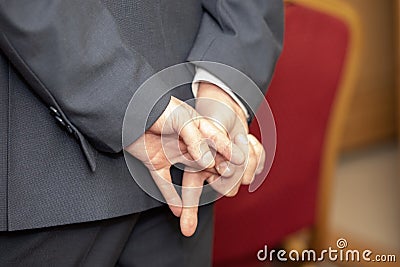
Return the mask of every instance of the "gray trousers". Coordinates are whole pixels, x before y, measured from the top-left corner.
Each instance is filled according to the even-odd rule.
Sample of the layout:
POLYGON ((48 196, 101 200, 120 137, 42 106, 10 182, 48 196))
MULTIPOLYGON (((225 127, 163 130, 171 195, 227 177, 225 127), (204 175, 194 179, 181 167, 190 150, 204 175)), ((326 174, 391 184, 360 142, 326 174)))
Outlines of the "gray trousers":
POLYGON ((199 226, 194 236, 189 238, 184 237, 180 232, 179 219, 173 216, 167 207, 156 208, 140 213, 106 220, 46 228, 11 232, 0 232, 0 266, 36 266, 40 267, 51 266, 92 266, 96 267, 121 266, 139 266, 154 267, 172 266, 176 267, 183 266, 211 266, 212 245, 213 237, 213 206, 209 205, 199 208, 199 226))

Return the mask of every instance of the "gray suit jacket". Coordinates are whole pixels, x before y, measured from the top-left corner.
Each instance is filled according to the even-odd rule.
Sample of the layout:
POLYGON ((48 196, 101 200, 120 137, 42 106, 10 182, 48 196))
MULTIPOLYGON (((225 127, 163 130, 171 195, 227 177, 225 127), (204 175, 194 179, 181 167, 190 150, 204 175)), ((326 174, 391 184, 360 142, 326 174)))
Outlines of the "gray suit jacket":
MULTIPOLYGON (((283 32, 283 6, 281 0, 178 0, 174 1, 94 0, 0 0, 0 230, 18 230, 104 219, 146 210, 161 204, 145 194, 131 178, 122 155, 121 135, 123 116, 131 96, 144 80, 157 71, 179 62, 205 60, 224 63, 242 71, 255 81, 260 88, 266 89, 281 49, 283 32)), ((187 87, 183 87, 162 98, 150 116, 150 124, 156 120, 166 106, 172 94, 181 99, 191 98, 191 90, 187 87)), ((133 133, 136 138, 143 134, 143 128, 133 133)), ((142 116, 138 116, 138 125, 143 125, 142 116)))

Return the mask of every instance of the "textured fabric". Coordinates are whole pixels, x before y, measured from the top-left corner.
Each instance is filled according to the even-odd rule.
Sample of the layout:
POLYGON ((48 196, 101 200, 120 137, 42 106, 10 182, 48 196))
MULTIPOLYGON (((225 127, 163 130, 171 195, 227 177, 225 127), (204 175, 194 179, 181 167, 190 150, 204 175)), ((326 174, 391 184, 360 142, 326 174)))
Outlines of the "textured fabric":
POLYGON ((212 262, 213 212, 213 205, 206 205, 199 208, 199 224, 194 235, 188 238, 179 233, 179 219, 173 216, 168 208, 158 208, 144 212, 133 230, 116 266, 121 267, 139 266, 157 267, 161 266, 170 267, 210 267, 212 262))
MULTIPOLYGON (((203 16, 195 45, 191 51, 188 58, 192 61, 215 61, 226 65, 231 66, 249 76, 251 80, 255 82, 261 91, 266 92, 269 83, 282 47, 283 37, 283 1, 279 0, 260 1, 226 0, 221 0, 211 1, 203 0, 203 6, 206 11, 203 16), (254 64, 257 62, 264 62, 264 64, 254 64)), ((219 78, 251 107, 258 107, 261 101, 259 94, 250 92, 246 85, 241 86, 240 78, 226 69, 199 63, 195 64, 205 69, 219 78)), ((247 108, 248 111, 252 110, 247 108)))
POLYGON ((5 267, 19 267, 30 266, 35 267, 48 266, 67 267, 72 266, 95 267, 110 267, 114 266, 127 267, 143 266, 154 267, 162 266, 167 267, 204 267, 211 266, 212 237, 213 227, 213 213, 212 206, 208 205, 200 208, 199 213, 199 226, 193 238, 185 238, 179 231, 179 219, 172 215, 168 207, 155 208, 141 213, 100 221, 39 229, 0 233, 0 266, 5 267))
MULTIPOLYGON (((341 76, 349 39, 347 26, 339 19, 317 11, 297 5, 288 5, 286 9, 285 30, 285 43, 282 55, 278 63, 275 74, 267 95, 267 99, 274 114, 277 128, 277 149, 273 166, 263 185, 254 193, 249 194, 244 186, 235 198, 223 199, 216 203, 216 212, 214 266, 258 266, 256 253, 266 245, 270 248, 274 247, 288 234, 314 223, 320 161, 327 125, 341 76)), ((252 124, 250 130, 256 134, 256 124, 252 124)))
MULTIPOLYGON (((48 106, 54 106, 61 114, 64 120, 71 120, 74 126, 91 141, 96 148, 105 152, 118 152, 122 150, 121 140, 122 122, 125 110, 133 93, 153 72, 152 68, 142 55, 132 47, 128 48, 121 38, 117 24, 114 18, 100 1, 59 0, 53 1, 49 8, 42 8, 48 1, 20 1, 0 2, 0 23, 1 27, 0 46, 35 91, 48 106)), ((145 125, 137 120, 136 125, 145 125)), ((137 133, 136 138, 142 134, 137 133)))
MULTIPOLYGON (((202 40, 211 18, 207 16, 207 23, 201 23, 206 16, 203 8, 211 1, 202 2, 195 0, 159 1, 108 0, 63 0, 47 1, 14 0, 0 2, 0 47, 4 53, 0 53, 2 60, 7 58, 14 67, 9 74, 7 64, 0 69, 0 80, 8 80, 4 86, 1 82, 1 96, 9 94, 9 129, 1 128, 2 132, 7 130, 8 154, 7 162, 0 162, 2 173, 7 172, 7 177, 2 177, 0 192, 7 194, 7 209, 0 212, 1 230, 18 230, 105 219, 146 210, 161 204, 144 193, 132 179, 121 153, 108 153, 121 151, 121 121, 128 101, 141 82, 155 72, 174 64, 185 62, 191 53, 191 60, 201 60, 204 56, 190 51, 205 51, 207 44, 202 40), (59 127, 53 117, 63 120, 66 126, 59 127), (49 105, 56 109, 51 116, 49 105), (202 34, 198 36, 200 27, 202 34)), ((220 18, 226 20, 231 15, 241 17, 256 13, 256 19, 266 29, 279 32, 282 26, 273 24, 281 19, 279 5, 256 5, 256 1, 247 1, 238 8, 228 5, 220 18), (271 28, 260 13, 274 21, 271 28)), ((262 84, 270 79, 272 72, 261 74, 253 69, 266 69, 264 65, 272 66, 279 53, 279 38, 272 40, 266 38, 264 42, 273 42, 274 52, 268 52, 269 60, 252 60, 246 73, 262 84)), ((239 62, 249 51, 241 47, 241 38, 219 43, 229 48, 232 44, 239 50, 225 55, 229 60, 217 56, 213 61, 239 62)), ((131 138, 135 139, 143 133, 141 125, 148 114, 137 112, 131 138)), ((149 126, 163 111, 169 100, 170 95, 166 94, 152 111, 149 126)), ((192 96, 189 84, 174 91, 173 95, 183 100, 192 96)), ((239 32, 251 31, 259 35, 265 33, 238 23, 234 28, 239 32)), ((211 24, 209 29, 215 37, 230 33, 215 33, 211 24)), ((259 46, 251 52, 263 53, 264 46, 259 46)), ((226 5, 235 0, 225 0, 226 5)), ((141 102, 146 105, 145 99, 141 102)))
POLYGON ((36 98, 14 71, 9 79, 12 89, 10 93, 10 145, 8 187, 8 218, 9 230, 14 230, 35 227, 42 227, 50 225, 57 225, 82 221, 97 220, 110 217, 128 214, 135 210, 140 211, 160 204, 146 195, 131 178, 122 155, 111 156, 99 153, 96 160, 98 164, 96 172, 92 172, 88 167, 77 143, 60 127, 55 123, 47 108, 36 98))
POLYGON ((5 229, 7 226, 7 219, 5 215, 7 212, 7 194, 8 172, 8 141, 9 137, 8 134, 9 112, 9 100, 8 65, 8 61, 4 58, 0 56, 0 70, 2 70, 6 73, 4 75, 0 75, 0 136, 0 229, 5 229))
POLYGON ((60 266, 58 267, 81 266, 90 267, 115 266, 129 236, 139 217, 139 214, 135 214, 102 221, 39 229, 0 233, 0 265, 4 267, 22 267, 29 266, 33 267, 48 266, 60 266))

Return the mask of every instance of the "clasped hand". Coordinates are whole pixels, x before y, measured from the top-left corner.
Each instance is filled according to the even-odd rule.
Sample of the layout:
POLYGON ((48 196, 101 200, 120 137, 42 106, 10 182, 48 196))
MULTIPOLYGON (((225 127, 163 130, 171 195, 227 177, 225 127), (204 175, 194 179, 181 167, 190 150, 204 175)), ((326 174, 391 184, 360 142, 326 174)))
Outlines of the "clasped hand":
POLYGON ((181 231, 186 236, 192 236, 197 226, 197 216, 199 201, 205 180, 219 193, 226 196, 235 196, 241 184, 249 185, 256 174, 261 173, 265 160, 265 152, 263 147, 255 137, 249 134, 245 114, 236 102, 220 88, 212 84, 200 83, 196 103, 196 110, 176 98, 172 97, 169 104, 164 112, 154 124, 137 140, 125 149, 129 153, 144 163, 174 215, 180 217, 181 231), (170 167, 180 162, 186 166, 182 182, 182 193, 180 197, 175 189, 170 174, 170 167))

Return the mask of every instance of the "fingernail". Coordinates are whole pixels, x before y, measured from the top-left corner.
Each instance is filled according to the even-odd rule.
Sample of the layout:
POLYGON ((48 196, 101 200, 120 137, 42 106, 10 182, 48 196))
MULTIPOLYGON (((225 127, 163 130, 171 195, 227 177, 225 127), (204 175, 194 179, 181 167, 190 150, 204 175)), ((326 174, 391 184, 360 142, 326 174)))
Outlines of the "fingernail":
POLYGON ((203 155, 202 160, 204 165, 208 166, 214 164, 214 158, 211 152, 212 151, 208 151, 207 153, 203 155))
POLYGON ((249 139, 251 144, 253 145, 257 145, 258 143, 256 139, 250 138, 249 139))
POLYGON ((248 144, 248 140, 246 136, 242 134, 238 134, 236 137, 236 141, 240 143, 245 145, 248 144))
POLYGON ((235 164, 240 164, 244 163, 245 159, 245 155, 235 144, 232 149, 231 162, 235 164))
POLYGON ((227 163, 225 162, 221 162, 223 163, 218 164, 218 166, 216 167, 218 171, 222 170, 227 167, 227 163))
POLYGON ((215 175, 211 175, 207 180, 209 184, 210 183, 214 182, 214 181, 216 177, 215 175))
POLYGON ((218 172, 222 175, 225 173, 230 173, 231 171, 227 162, 223 162, 221 163, 216 167, 218 172))

